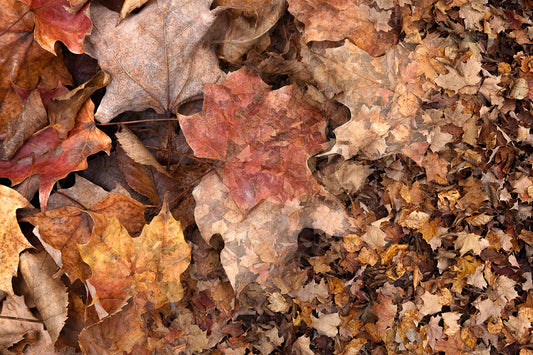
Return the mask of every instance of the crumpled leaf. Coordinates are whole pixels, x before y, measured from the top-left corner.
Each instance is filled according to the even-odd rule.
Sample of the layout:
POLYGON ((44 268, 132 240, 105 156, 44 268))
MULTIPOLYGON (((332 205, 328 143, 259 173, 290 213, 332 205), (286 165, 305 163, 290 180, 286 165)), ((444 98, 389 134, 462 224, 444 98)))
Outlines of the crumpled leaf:
POLYGON ((266 48, 270 43, 268 32, 276 23, 282 15, 286 7, 286 2, 283 0, 262 0, 258 1, 234 0, 217 0, 216 5, 231 8, 231 21, 220 49, 220 53, 224 59, 231 63, 237 63, 241 57, 255 47, 260 52, 266 48))
POLYGON ((92 34, 86 39, 86 53, 97 59, 101 68, 111 74, 112 78, 96 114, 96 119, 101 122, 108 122, 120 113, 126 111, 141 111, 151 108, 160 113, 176 113, 180 104, 200 94, 204 83, 216 82, 223 77, 214 52, 209 48, 204 47, 203 38, 215 20, 215 13, 209 10, 210 0, 183 1, 179 0, 161 0, 149 3, 138 13, 125 19, 118 25, 119 14, 96 2, 91 5, 91 17, 94 23, 92 34))
POLYGON ((307 196, 297 200, 286 201, 283 205, 264 200, 248 213, 243 213, 238 207, 227 188, 216 174, 212 173, 204 177, 193 193, 196 202, 195 219, 203 238, 208 242, 214 234, 220 233, 224 241, 224 248, 221 252, 221 262, 237 295, 248 284, 256 282, 267 289, 276 274, 283 275, 289 265, 297 248, 298 234, 304 228, 313 228, 321 230, 330 235, 342 235, 350 228, 350 223, 337 200, 323 196, 307 196))
POLYGON ((64 43, 71 52, 79 54, 84 53, 84 48, 82 43, 83 39, 91 30, 92 25, 88 16, 89 8, 89 3, 85 4, 78 12, 72 12, 68 11, 70 3, 66 0, 22 0, 29 8, 34 15, 35 23, 35 28, 34 37, 44 49, 56 55, 54 47, 56 41, 60 41, 64 43))
POLYGON ((57 272, 57 266, 50 256, 44 250, 37 253, 25 252, 20 255, 20 271, 44 323, 53 343, 57 340, 67 318, 67 309, 68 299, 67 290, 62 281, 53 275, 57 272))
POLYGON ((72 78, 63 63, 62 53, 58 51, 57 56, 43 49, 34 39, 33 33, 34 29, 34 20, 32 16, 23 16, 27 9, 26 5, 22 2, 17 0, 5 0, 0 3, 0 34, 0 51, 2 55, 2 61, 0 65, 0 134, 6 133, 8 123, 22 112, 22 105, 16 93, 15 86, 30 91, 39 86, 51 90, 57 87, 59 81, 64 84, 72 84, 72 78))
POLYGON ((308 102, 295 86, 289 86, 273 91, 254 73, 245 69, 241 69, 228 75, 226 81, 219 85, 210 84, 205 86, 205 96, 203 109, 200 113, 190 116, 179 116, 180 125, 187 140, 196 156, 224 161, 223 181, 240 210, 247 211, 263 199, 275 203, 282 203, 299 197, 305 194, 311 195, 323 192, 323 188, 313 178, 307 164, 308 158, 324 149, 326 141, 324 133, 326 122, 320 110, 308 102))
POLYGON ((4 291, 13 296, 14 294, 11 284, 11 278, 17 274, 19 259, 19 255, 21 251, 28 248, 32 248, 32 245, 28 242, 20 229, 16 215, 16 209, 32 206, 24 197, 14 190, 0 184, 0 194, 2 202, 0 205, 0 227, 2 231, 0 239, 0 290, 4 291))
POLYGON ((313 328, 315 328, 319 334, 328 336, 329 337, 335 337, 338 332, 338 327, 341 322, 341 320, 338 313, 334 313, 328 314, 319 313, 318 318, 312 317, 313 323, 313 328))
POLYGON ((349 39, 359 47, 373 56, 381 56, 386 49, 394 45, 398 39, 398 34, 390 26, 392 10, 377 10, 370 6, 374 1, 363 1, 339 0, 335 1, 321 0, 289 0, 289 12, 294 15, 297 19, 305 24, 305 42, 316 41, 336 41, 349 39))
POLYGON ((36 319, 29 311, 24 301, 24 296, 14 296, 9 296, 3 301, 0 315, 6 317, 13 317, 16 319, 4 319, 0 318, 0 347, 8 348, 15 344, 22 342, 26 335, 38 340, 33 344, 31 344, 25 348, 27 353, 42 354, 51 354, 55 353, 52 341, 49 334, 44 329, 43 324, 36 319))
POLYGON ((164 204, 160 214, 154 218, 150 224, 145 226, 140 236, 132 239, 126 229, 121 225, 116 217, 110 218, 93 214, 93 218, 98 220, 101 230, 93 235, 89 243, 77 245, 82 258, 91 268, 93 274, 89 281, 95 288, 100 301, 107 312, 114 310, 121 303, 129 297, 134 297, 137 304, 142 305, 150 303, 157 308, 169 302, 178 302, 183 296, 183 290, 180 280, 180 276, 189 265, 191 248, 185 240, 179 222, 174 219, 168 210, 168 206, 164 204))
POLYGON ((38 174, 40 181, 40 202, 42 211, 46 210, 48 198, 56 181, 67 176, 70 172, 85 169, 87 165, 86 158, 90 155, 103 150, 109 152, 111 145, 111 139, 96 127, 93 120, 94 104, 89 100, 83 105, 78 114, 75 125, 65 140, 60 140, 55 130, 51 127, 46 128, 30 138, 26 142, 9 161, 0 161, 0 176, 9 178, 14 184, 18 184, 31 175, 38 174))

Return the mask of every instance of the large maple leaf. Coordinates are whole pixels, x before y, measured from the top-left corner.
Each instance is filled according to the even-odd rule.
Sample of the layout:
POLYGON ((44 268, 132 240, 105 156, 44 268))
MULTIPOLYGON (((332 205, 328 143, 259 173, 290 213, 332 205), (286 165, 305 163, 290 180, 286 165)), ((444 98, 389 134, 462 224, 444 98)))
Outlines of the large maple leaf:
POLYGON ((41 209, 45 210, 50 193, 56 181, 67 176, 70 172, 85 169, 87 165, 86 157, 103 150, 108 152, 111 147, 111 140, 106 134, 96 128, 93 118, 94 105, 89 99, 82 107, 77 115, 75 124, 66 139, 61 140, 53 127, 48 127, 28 139, 25 143, 9 161, 0 161, 0 176, 9 178, 14 184, 18 184, 31 175, 38 174, 40 181, 40 199, 41 209))
POLYGON ((182 0, 160 0, 150 2, 137 14, 130 16, 117 25, 119 14, 108 9, 102 5, 95 3, 91 6, 91 14, 94 24, 93 33, 86 39, 86 53, 98 59, 100 67, 112 75, 112 80, 100 105, 96 114, 96 119, 102 122, 108 122, 120 113, 126 111, 141 111, 151 108, 160 113, 167 112, 175 113, 181 103, 200 94, 204 83, 215 82, 223 76, 214 52, 204 46, 203 39, 215 19, 215 15, 209 8, 211 0, 186 1, 182 0))
POLYGON ((256 73, 242 69, 228 75, 224 83, 219 85, 209 84, 205 86, 205 96, 203 109, 200 113, 190 116, 179 116, 180 124, 187 141, 192 148, 196 156, 224 161, 223 180, 240 209, 245 211, 250 209, 263 199, 278 203, 282 203, 306 195, 320 194, 324 190, 313 178, 307 164, 308 158, 326 148, 327 142, 324 132, 326 124, 322 111, 308 101, 296 86, 286 86, 273 92, 256 73))
POLYGON ((72 84, 72 79, 63 62, 63 58, 60 52, 55 55, 43 49, 34 39, 34 28, 35 24, 33 16, 26 14, 28 10, 24 3, 16 0, 5 0, 0 2, 0 52, 2 56, 0 63, 0 134, 6 133, 8 123, 22 111, 22 105, 14 87, 31 90, 39 86, 44 89, 53 89, 57 87, 59 82, 66 84, 72 84))

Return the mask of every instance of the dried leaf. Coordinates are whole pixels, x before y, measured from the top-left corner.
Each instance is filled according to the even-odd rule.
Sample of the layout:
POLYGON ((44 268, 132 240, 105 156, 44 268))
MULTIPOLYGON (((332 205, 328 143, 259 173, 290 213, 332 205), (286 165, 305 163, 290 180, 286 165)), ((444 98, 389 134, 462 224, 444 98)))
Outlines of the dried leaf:
POLYGON ((86 53, 96 58, 101 68, 112 75, 112 79, 96 114, 96 119, 101 122, 108 122, 123 111, 142 111, 151 107, 159 113, 176 113, 180 104, 200 94, 204 83, 215 82, 223 77, 214 52, 203 45, 204 37, 215 20, 215 14, 209 10, 210 0, 197 0, 184 2, 179 0, 161 0, 148 4, 138 13, 125 19, 116 27, 120 15, 95 2, 91 5, 91 14, 94 24, 94 30, 86 40, 86 53))
POLYGON ((17 209, 31 206, 29 202, 21 195, 17 192, 5 186, 0 185, 0 195, 2 198, 2 202, 0 205, 0 230, 2 231, 0 239, 0 290, 5 291, 10 295, 14 296, 11 281, 12 277, 16 276, 19 262, 19 254, 23 249, 32 248, 31 244, 28 242, 20 229, 17 219, 16 214, 17 209))
POLYGON ((306 194, 311 195, 323 192, 323 188, 314 180, 307 165, 307 159, 325 148, 325 120, 320 110, 309 103, 295 86, 289 86, 273 91, 254 73, 245 69, 228 74, 226 81, 220 85, 206 85, 203 111, 192 116, 179 116, 180 124, 187 140, 196 156, 224 161, 223 181, 237 205, 242 211, 248 211, 263 199, 275 203, 283 203, 306 194))
POLYGON ((53 343, 56 342, 67 318, 67 307, 68 301, 67 290, 62 281, 54 276, 57 270, 57 266, 50 256, 46 252, 42 251, 37 253, 25 252, 20 255, 20 271, 44 323, 53 343))

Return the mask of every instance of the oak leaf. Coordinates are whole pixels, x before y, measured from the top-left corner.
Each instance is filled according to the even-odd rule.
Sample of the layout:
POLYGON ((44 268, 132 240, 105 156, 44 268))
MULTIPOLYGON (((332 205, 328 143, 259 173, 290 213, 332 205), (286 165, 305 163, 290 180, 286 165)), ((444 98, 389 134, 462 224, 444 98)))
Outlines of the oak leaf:
POLYGON ((249 210, 263 199, 275 203, 281 203, 298 198, 303 195, 313 195, 325 191, 314 179, 307 165, 308 158, 324 149, 326 141, 324 133, 326 122, 320 110, 308 102, 295 86, 289 86, 273 91, 260 78, 256 73, 242 69, 228 75, 226 80, 220 85, 209 84, 205 86, 204 106, 201 112, 191 116, 179 116, 180 125, 189 144, 197 157, 220 160, 224 162, 223 181, 238 207, 244 211, 249 210))
POLYGON ((85 41, 86 53, 97 59, 101 68, 111 74, 112 80, 96 113, 96 119, 101 122, 108 122, 120 113, 126 111, 142 111, 151 108, 160 113, 176 113, 180 104, 200 94, 204 83, 215 82, 223 76, 214 53, 211 49, 204 47, 204 37, 217 17, 209 8, 211 1, 207 0, 184 1, 180 0, 161 0, 148 3, 140 12, 125 19, 118 25, 119 14, 96 2, 91 5, 91 17, 94 23, 92 34, 85 41))
POLYGON ((89 100, 82 107, 77 115, 75 125, 65 140, 61 140, 53 127, 48 127, 30 138, 26 142, 9 161, 0 161, 0 176, 9 178, 14 184, 18 184, 30 176, 38 173, 40 181, 40 203, 42 211, 46 210, 48 198, 56 181, 67 176, 70 172, 85 169, 87 165, 86 158, 90 155, 103 150, 109 152, 111 145, 111 140, 106 134, 96 128, 93 118, 94 104, 89 100))
POLYGON ((149 303, 158 308, 166 303, 179 301, 183 295, 183 289, 180 280, 181 275, 189 265, 191 248, 185 240, 179 222, 174 219, 168 210, 168 206, 164 204, 160 214, 154 218, 150 224, 145 226, 140 236, 136 238, 131 238, 125 227, 121 225, 116 217, 110 218, 94 215, 102 229, 99 233, 95 233, 87 244, 78 245, 82 259, 91 267, 92 275, 89 281, 95 288, 100 301, 107 313, 113 310, 129 297, 134 297, 137 304, 142 305, 149 303))
POLYGON ((11 278, 17 274, 19 259, 19 254, 22 250, 33 247, 26 239, 19 226, 16 215, 16 210, 20 208, 32 206, 24 197, 14 190, 0 184, 0 194, 2 202, 0 205, 0 227, 2 231, 0 239, 0 290, 8 292, 10 295, 14 295, 11 283, 11 278))

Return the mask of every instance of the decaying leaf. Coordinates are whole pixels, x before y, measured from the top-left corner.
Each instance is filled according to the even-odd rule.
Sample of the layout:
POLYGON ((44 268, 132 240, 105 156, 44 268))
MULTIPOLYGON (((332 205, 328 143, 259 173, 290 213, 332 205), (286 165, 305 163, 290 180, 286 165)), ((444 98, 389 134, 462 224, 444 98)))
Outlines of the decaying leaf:
POLYGON ((161 0, 148 3, 138 14, 128 17, 117 25, 119 14, 94 1, 91 7, 91 16, 94 26, 92 33, 85 41, 86 53, 98 59, 100 67, 111 74, 112 80, 96 113, 96 119, 101 122, 108 122, 120 113, 126 111, 140 111, 151 108, 160 113, 176 113, 180 104, 200 94, 204 83, 215 82, 224 77, 218 66, 215 54, 211 49, 204 47, 203 39, 215 19, 215 14, 209 10, 210 0, 183 1, 179 0, 161 0))
POLYGON ((370 6, 373 1, 364 1, 338 0, 334 1, 322 0, 289 0, 289 10, 297 19, 305 24, 305 41, 336 41, 348 39, 373 56, 381 56, 386 49, 397 43, 398 35, 390 25, 392 10, 377 10, 370 6))
POLYGON ((57 270, 57 266, 49 255, 44 250, 37 253, 25 252, 20 255, 20 271, 44 323, 53 343, 57 340, 67 318, 67 308, 68 298, 66 288, 61 280, 54 276, 57 270))
POLYGON ((304 228, 316 228, 330 235, 344 234, 351 225, 338 202, 332 198, 328 199, 324 196, 306 196, 298 200, 287 201, 283 204, 264 201, 247 213, 243 213, 237 206, 228 189, 215 173, 206 176, 193 192, 197 205, 195 209, 195 218, 203 238, 208 242, 214 234, 219 233, 224 240, 225 246, 221 253, 221 261, 236 293, 238 293, 247 285, 255 281, 267 288, 275 275, 282 275, 285 268, 289 266, 297 247, 298 233, 304 228))
POLYGON ((323 188, 314 180, 307 165, 308 158, 324 149, 326 142, 324 132, 326 122, 319 108, 306 101, 306 97, 294 86, 289 86, 273 91, 254 72, 242 69, 228 75, 226 81, 219 85, 206 85, 203 111, 192 116, 179 116, 180 124, 188 143, 198 157, 220 160, 224 162, 223 181, 237 205, 242 211, 248 211, 263 199, 275 203, 281 203, 298 198, 303 195, 311 195, 323 192, 323 188))

